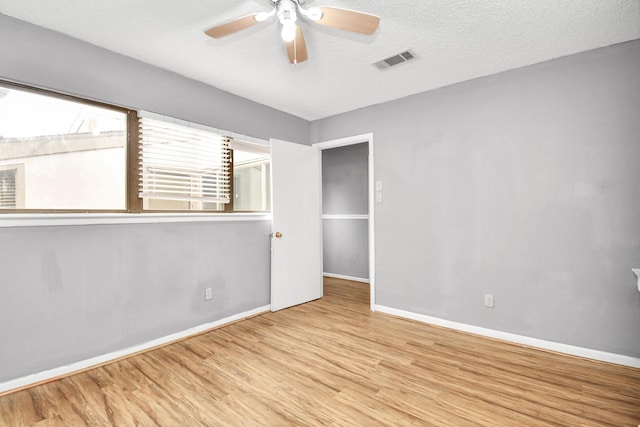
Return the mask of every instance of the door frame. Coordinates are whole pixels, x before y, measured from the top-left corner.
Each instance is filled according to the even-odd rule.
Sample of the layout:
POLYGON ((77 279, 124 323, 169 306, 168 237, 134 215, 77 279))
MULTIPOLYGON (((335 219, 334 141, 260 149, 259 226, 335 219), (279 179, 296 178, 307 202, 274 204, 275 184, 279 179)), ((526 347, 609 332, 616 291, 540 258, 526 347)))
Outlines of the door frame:
POLYGON ((368 143, 368 219, 369 275, 370 297, 370 311, 375 312, 375 222, 374 218, 375 208, 374 155, 373 133, 367 133, 358 135, 335 139, 312 144, 312 146, 322 150, 363 143, 368 143))

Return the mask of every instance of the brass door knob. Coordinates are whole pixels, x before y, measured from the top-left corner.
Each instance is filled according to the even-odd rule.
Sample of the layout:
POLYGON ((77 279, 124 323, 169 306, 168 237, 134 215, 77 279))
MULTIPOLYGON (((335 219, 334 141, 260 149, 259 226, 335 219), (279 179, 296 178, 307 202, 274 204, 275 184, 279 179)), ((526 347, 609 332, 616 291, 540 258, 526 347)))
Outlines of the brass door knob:
POLYGON ((282 233, 280 232, 276 232, 275 235, 276 238, 280 238, 282 237, 282 233))

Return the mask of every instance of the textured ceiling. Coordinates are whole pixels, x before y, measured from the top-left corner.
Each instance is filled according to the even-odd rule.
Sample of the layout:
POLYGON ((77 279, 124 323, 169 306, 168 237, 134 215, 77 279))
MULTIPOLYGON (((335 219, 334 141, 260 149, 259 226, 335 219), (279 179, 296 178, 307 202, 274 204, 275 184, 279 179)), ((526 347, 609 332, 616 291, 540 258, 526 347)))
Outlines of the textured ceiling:
POLYGON ((248 13, 270 10, 270 1, 263 0, 0 0, 1 13, 70 35, 108 49, 178 73, 252 100, 309 120, 317 119, 463 81, 595 48, 640 38, 640 0, 352 0, 307 0, 306 6, 326 6, 341 7, 379 15, 382 23, 373 36, 360 35, 302 22, 309 55, 309 61, 296 65, 290 65, 274 19, 219 40, 207 37, 202 31, 248 13), (418 59, 382 72, 370 63, 408 48, 415 52, 418 59))

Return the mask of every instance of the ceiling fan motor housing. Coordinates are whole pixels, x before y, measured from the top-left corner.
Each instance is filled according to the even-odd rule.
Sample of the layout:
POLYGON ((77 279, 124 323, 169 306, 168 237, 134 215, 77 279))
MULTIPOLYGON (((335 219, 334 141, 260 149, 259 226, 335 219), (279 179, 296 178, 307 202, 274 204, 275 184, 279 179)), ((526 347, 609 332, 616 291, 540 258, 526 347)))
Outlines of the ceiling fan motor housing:
POLYGON ((277 15, 281 23, 284 25, 285 21, 289 20, 294 23, 297 19, 296 8, 296 4, 291 0, 282 0, 277 3, 277 15))

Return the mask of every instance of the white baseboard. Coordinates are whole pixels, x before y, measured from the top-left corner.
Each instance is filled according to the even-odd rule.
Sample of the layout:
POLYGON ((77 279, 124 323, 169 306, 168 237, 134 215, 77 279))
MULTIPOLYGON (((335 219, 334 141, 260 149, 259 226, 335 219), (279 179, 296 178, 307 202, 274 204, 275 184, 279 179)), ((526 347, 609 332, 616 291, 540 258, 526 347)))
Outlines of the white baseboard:
POLYGON ((510 333, 442 319, 425 315, 379 305, 375 305, 375 310, 380 312, 421 322, 474 334, 493 338, 515 343, 552 351, 581 357, 636 368, 640 368, 640 358, 617 354, 559 343, 539 339, 510 333))
POLYGON ((334 278, 347 280, 360 282, 365 283, 370 283, 369 279, 343 275, 323 272, 323 276, 334 278))
POLYGON ((241 320, 270 311, 270 305, 261 307, 224 318, 217 321, 200 325, 137 345, 124 349, 77 362, 71 364, 18 378, 0 383, 0 394, 44 382, 91 368, 137 353, 174 342, 241 320))

